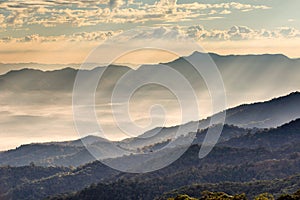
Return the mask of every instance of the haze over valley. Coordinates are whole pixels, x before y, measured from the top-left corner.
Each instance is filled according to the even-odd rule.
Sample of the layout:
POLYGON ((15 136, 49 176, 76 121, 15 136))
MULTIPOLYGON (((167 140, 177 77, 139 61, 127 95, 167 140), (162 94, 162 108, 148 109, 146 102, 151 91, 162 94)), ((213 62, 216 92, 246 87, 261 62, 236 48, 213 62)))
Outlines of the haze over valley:
MULTIPOLYGON (((81 138, 74 129, 72 107, 72 92, 77 70, 70 67, 53 71, 45 71, 30 69, 15 70, 1 75, 0 84, 1 92, 1 133, 2 142, 0 146, 2 150, 10 149, 26 143, 37 142, 62 141, 81 138)), ((199 108, 200 112, 198 118, 191 118, 181 119, 181 112, 178 102, 173 94, 165 88, 155 85, 142 87, 133 95, 130 101, 130 114, 135 123, 143 127, 144 132, 131 133, 127 135, 116 127, 112 115, 110 100, 106 97, 110 95, 116 81, 124 74, 133 69, 123 66, 109 66, 105 73, 105 78, 100 82, 96 95, 96 109, 99 121, 103 124, 107 138, 113 140, 120 140, 132 136, 137 136, 148 130, 162 126, 172 126, 186 123, 195 120, 203 119, 213 114, 212 109, 211 98, 202 77, 194 73, 193 69, 184 59, 180 58, 166 64, 184 75, 195 89, 199 102, 199 108), (148 109, 154 104, 159 104, 164 107, 166 116, 150 116, 148 109), (150 118, 153 117, 151 126, 148 126, 150 118)), ((291 59, 283 55, 271 55, 223 56, 215 54, 210 54, 220 71, 225 85, 227 101, 227 108, 234 107, 240 104, 269 100, 275 97, 283 96, 295 91, 299 91, 299 59, 291 59)), ((148 69, 155 71, 156 65, 144 65, 131 72, 134 77, 129 84, 134 84, 135 80, 147 75, 148 69)), ((201 59, 202 53, 196 52, 189 56, 201 59)), ((160 74, 158 78, 163 79, 168 74, 160 74)), ((98 67, 93 70, 102 70, 102 67, 98 67)), ((288 122, 288 119, 282 121, 288 122)))

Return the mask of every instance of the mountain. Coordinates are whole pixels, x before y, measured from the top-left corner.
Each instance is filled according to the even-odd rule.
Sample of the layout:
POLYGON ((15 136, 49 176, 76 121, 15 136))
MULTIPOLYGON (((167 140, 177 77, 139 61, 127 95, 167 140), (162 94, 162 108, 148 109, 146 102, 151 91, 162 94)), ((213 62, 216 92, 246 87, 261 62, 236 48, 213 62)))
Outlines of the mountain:
POLYGON ((36 69, 26 69, 10 71, 6 74, 0 75, 0 87, 2 91, 28 91, 28 92, 38 90, 42 91, 46 90, 50 91, 61 90, 66 90, 71 91, 76 76, 77 70, 70 68, 65 68, 60 70, 48 71, 43 71, 36 69))
POLYGON ((74 194, 63 194, 52 198, 55 199, 79 199, 83 200, 88 199, 99 199, 103 200, 110 199, 122 200, 131 199, 142 199, 151 200, 157 198, 166 192, 189 185, 199 185, 203 186, 198 191, 199 195, 203 190, 232 191, 244 191, 251 195, 255 195, 261 193, 265 190, 274 193, 274 188, 279 189, 283 189, 275 192, 283 192, 285 188, 293 191, 300 188, 299 176, 293 180, 287 180, 282 184, 278 184, 275 180, 272 186, 272 180, 279 178, 284 178, 299 173, 299 158, 296 159, 284 158, 279 159, 276 154, 260 149, 250 151, 245 149, 241 150, 227 149, 215 149, 209 157, 201 162, 196 160, 199 148, 193 147, 186 154, 175 163, 168 167, 157 172, 148 174, 131 175, 121 176, 117 180, 109 182, 100 182, 74 194), (247 184, 249 182, 255 180, 269 180, 267 181, 262 181, 260 187, 256 187, 256 183, 259 185, 259 181, 247 184), (233 182, 231 186, 229 182, 233 182), (261 186, 265 183, 264 187, 261 186), (226 186, 229 187, 225 190, 226 186))
MULTIPOLYGON (((92 148, 94 144, 98 149, 101 149, 107 152, 107 146, 111 143, 105 139, 95 136, 88 136, 77 140, 62 142, 37 143, 22 145, 16 149, 3 152, 0 152, 0 163, 3 167, 3 165, 19 166, 24 166, 28 165, 33 162, 35 165, 42 166, 72 166, 77 167, 93 161, 95 161, 95 159, 89 152, 86 147, 92 148)), ((110 157, 113 157, 114 152, 112 152, 110 157)))
POLYGON ((176 197, 179 194, 187 194, 194 197, 198 198, 202 198, 201 191, 207 191, 218 192, 222 191, 231 195, 236 194, 240 194, 245 193, 248 199, 252 199, 259 194, 268 193, 272 194, 277 198, 285 194, 291 194, 297 192, 299 198, 300 179, 300 175, 296 175, 282 179, 278 179, 270 181, 254 181, 241 183, 229 182, 213 184, 197 184, 186 186, 167 192, 160 197, 155 200, 166 200, 172 197, 176 197))
MULTIPOLYGON (((236 182, 208 183, 196 184, 190 185, 166 192, 159 197, 155 198, 155 200, 173 200, 170 198, 175 197, 179 194, 187 194, 194 197, 198 198, 202 197, 201 193, 207 191, 211 191, 218 192, 223 191, 229 194, 231 198, 235 194, 240 194, 245 193, 248 199, 252 199, 260 194, 267 193, 265 192, 272 194, 277 197, 281 196, 288 193, 292 194, 299 190, 300 184, 299 185, 300 179, 299 175, 295 175, 290 177, 282 179, 278 179, 270 181, 256 181, 246 182, 242 183, 236 182)), ((117 188, 120 195, 118 197, 115 191, 112 187, 108 187, 103 184, 98 184, 84 190, 78 193, 71 195, 61 195, 49 199, 56 200, 76 200, 80 199, 85 200, 89 199, 92 200, 109 199, 109 196, 117 200, 129 199, 133 198, 134 199, 139 198, 134 195, 135 189, 141 189, 146 190, 146 188, 141 187, 133 188, 129 191, 123 190, 121 188, 117 188), (99 189, 102 186, 103 188, 100 192, 99 189), (104 189, 109 192, 106 193, 104 189)), ((183 200, 188 200, 188 198, 178 198, 178 200, 185 199, 183 200)), ((237 197, 232 199, 238 199, 237 197)), ((194 198, 189 200, 195 200, 194 198)))
MULTIPOLYGON (((284 96, 267 101, 263 102, 250 104, 246 104, 232 108, 226 110, 226 117, 225 124, 232 125, 244 128, 270 128, 279 126, 289 122, 298 118, 300 118, 300 108, 299 104, 300 100, 300 92, 295 92, 285 96, 284 96)), ((131 149, 138 148, 142 148, 146 146, 165 141, 173 138, 179 127, 178 125, 173 127, 163 128, 162 127, 151 130, 136 138, 131 138, 123 140, 119 145, 125 148, 131 149)), ((204 129, 208 128, 211 119, 210 117, 201 121, 197 122, 191 122, 180 126, 181 130, 179 134, 185 135, 191 132, 195 132, 197 130, 193 130, 195 123, 199 124, 199 129, 204 129)), ((214 115, 214 117, 218 118, 219 113, 214 115)))
MULTIPOLYGON (((198 153, 201 145, 196 143, 190 147, 180 158, 170 165, 157 171, 149 173, 136 174, 124 173, 113 170, 99 162, 95 162, 75 168, 39 179, 38 178, 31 181, 17 183, 8 191, 3 191, 1 199, 43 199, 49 196, 57 196, 52 198, 54 199, 92 199, 99 199, 103 200, 110 199, 138 199, 151 200, 159 197, 164 193, 182 187, 192 185, 199 184, 206 188, 215 188, 221 191, 230 192, 229 189, 225 190, 221 188, 226 186, 226 182, 233 182, 232 185, 237 187, 230 188, 234 192, 243 190, 250 194, 254 194, 254 191, 261 192, 253 183, 245 183, 258 180, 257 184, 266 183, 264 187, 267 191, 274 193, 274 190, 269 188, 287 188, 291 192, 295 189, 299 189, 299 183, 298 179, 292 179, 283 184, 279 184, 275 181, 272 187, 270 185, 274 179, 284 179, 289 180, 286 177, 299 174, 300 168, 300 143, 295 139, 299 138, 299 125, 298 120, 295 121, 277 128, 268 130, 262 130, 246 131, 240 128, 226 125, 224 131, 228 130, 225 136, 232 133, 233 138, 224 138, 225 143, 231 144, 231 140, 246 138, 250 135, 254 136, 261 133, 273 135, 273 133, 280 143, 281 139, 276 137, 277 133, 282 133, 288 131, 288 138, 280 148, 270 149, 266 146, 249 146, 247 142, 244 146, 235 147, 222 143, 218 144, 208 156, 199 160, 198 153), (251 193, 254 186, 255 190, 251 193)), ((119 158, 113 158, 114 162, 121 163, 131 162, 133 158, 139 155, 130 155, 119 158)), ((22 170, 19 168, 11 168, 10 179, 18 180, 18 177, 14 177, 14 170, 22 170)), ((157 162, 157 160, 148 160, 145 165, 157 162)), ((203 133, 197 133, 200 138, 203 133)))
MULTIPOLYGON (((277 95, 271 93, 274 91, 269 91, 271 96, 277 96, 281 94, 300 89, 298 83, 299 79, 297 75, 300 71, 299 67, 300 63, 300 59, 292 59, 280 54, 270 55, 272 54, 256 55, 234 55, 222 56, 214 53, 206 54, 207 53, 194 52, 192 55, 179 58, 168 63, 161 63, 167 65, 179 72, 190 82, 193 88, 204 90, 206 86, 204 80, 187 60, 195 59, 200 61, 209 55, 219 69, 225 84, 226 91, 231 94, 244 94, 246 90, 254 95, 262 90, 262 86, 267 87, 265 84, 277 89, 277 95)), ((57 69, 53 71, 43 71, 35 69, 26 68, 10 71, 5 74, 0 75, 0 89, 6 91, 31 91, 35 90, 44 91, 63 91, 72 92, 74 81, 78 70, 68 67, 61 69, 57 69)), ((145 73, 149 71, 144 69, 150 68, 155 71, 159 65, 141 65, 138 69, 134 70, 126 66, 110 65, 105 72, 103 82, 99 83, 103 88, 108 90, 111 86, 115 84, 119 78, 127 72, 131 71, 134 79, 140 77, 148 77, 145 73)), ((86 76, 90 77, 106 68, 103 67, 90 68, 92 70, 83 70, 86 76)), ((159 75, 159 76, 168 77, 168 74, 159 75)), ((30 67, 30 65, 23 64, 24 67, 30 67)), ((33 64, 34 68, 37 68, 37 64, 33 64)), ((78 64, 73 66, 78 68, 78 64)))
MULTIPOLYGON (((217 146, 220 147, 241 148, 241 151, 245 151, 245 149, 252 149, 256 150, 261 149, 268 149, 268 151, 275 152, 276 150, 281 151, 296 144, 300 143, 299 138, 299 126, 300 128, 299 120, 296 120, 275 129, 262 130, 252 129, 254 130, 240 128, 232 126, 225 125, 218 143, 217 146), (251 145, 248 138, 255 138, 255 140, 251 141, 251 145)), ((190 137, 194 138, 193 144, 201 146, 205 135, 206 135, 207 129, 196 133, 196 135, 191 133, 174 141, 171 145, 165 146, 167 142, 158 143, 149 147, 148 148, 149 152, 144 148, 144 153, 104 160, 109 166, 118 166, 118 169, 122 169, 126 171, 137 171, 141 170, 145 171, 159 166, 177 153, 185 150, 187 144, 185 144, 186 139, 184 137, 190 137), (157 151, 158 147, 166 147, 158 150, 157 151)), ((290 154, 299 150, 292 148, 294 149, 285 151, 286 154, 290 154)), ((211 127, 213 130, 216 126, 211 127)), ((192 153, 196 155, 198 153, 192 153)), ((232 159, 231 162, 235 162, 232 159)))
POLYGON ((41 180, 45 178, 61 174, 66 174, 70 172, 71 171, 69 168, 65 167, 46 167, 36 166, 32 164, 31 165, 22 167, 12 167, 8 166, 0 167, 0 199, 2 199, 1 196, 11 189, 18 185, 27 184, 34 181, 35 180, 41 180))
POLYGON ((55 194, 74 191, 79 190, 92 184, 96 182, 99 182, 105 179, 110 179, 113 175, 117 175, 119 173, 117 172, 99 162, 93 162, 95 163, 88 164, 83 167, 73 168, 58 168, 57 173, 52 172, 57 168, 49 167, 40 167, 36 166, 26 167, 4 167, 0 168, 2 176, 0 176, 1 183, 7 187, 1 187, 0 198, 1 200, 12 199, 43 199, 50 195, 55 194), (13 183, 8 186, 9 182, 13 182, 13 183), (42 173, 47 171, 50 173, 42 173))
MULTIPOLYGON (((54 70, 58 70, 63 68, 67 68, 71 66, 75 68, 79 68, 80 66, 80 64, 48 64, 34 63, 30 62, 32 63, 0 63, 0 74, 4 74, 12 70, 21 70, 25 68, 32 69, 54 70)), ((90 63, 90 66, 94 66, 97 64, 90 63)))
MULTIPOLYGON (((41 143, 22 145, 15 149, 0 153, 0 163, 3 167, 3 165, 19 166, 24 166, 28 165, 33 162, 35 165, 42 166, 72 166, 76 167, 96 160, 89 152, 86 147, 91 148, 95 147, 99 151, 107 151, 111 148, 109 146, 111 142, 99 137, 95 136, 88 136, 78 140, 73 141, 59 142, 41 143)), ((225 141, 232 137, 240 136, 246 134, 249 130, 236 127, 230 126, 225 125, 220 141, 225 141)), ((141 148, 140 153, 152 151, 156 148, 158 151, 163 145, 159 148, 157 148, 158 143, 156 144, 153 140, 149 140, 145 139, 144 141, 140 143, 141 148)), ((112 142, 116 145, 120 146, 124 148, 128 145, 128 139, 120 142, 112 142)), ((115 156, 115 152, 110 152, 110 158, 115 156)), ((203 139, 204 131, 199 138, 203 139)), ((165 141, 163 137, 158 141, 165 141)), ((193 133, 190 137, 194 137, 193 133)), ((199 143, 201 141, 196 141, 199 143)))
MULTIPOLYGON (((69 67, 61 69, 50 71, 44 71, 36 69, 31 69, 27 68, 23 69, 10 71, 5 74, 0 75, 0 86, 1 90, 6 91, 19 91, 23 92, 38 91, 46 91, 57 92, 61 91, 68 92, 72 92, 74 83, 78 70, 69 67)), ((114 82, 122 75, 130 69, 130 68, 123 66, 110 65, 105 72, 104 77, 108 77, 102 82, 109 87, 114 82)), ((85 76, 92 77, 94 73, 99 73, 100 71, 104 71, 105 67, 97 67, 91 70, 82 70, 85 76)))
POLYGON ((234 124, 241 127, 248 127, 267 128, 276 127, 295 119, 299 117, 299 112, 300 110, 298 105, 300 101, 300 92, 295 92, 286 96, 273 99, 269 101, 239 106, 235 108, 230 109, 227 111, 226 122, 228 124, 234 124))
POLYGON ((286 146, 290 145, 294 143, 296 144, 300 143, 300 139, 299 135, 300 131, 300 118, 289 123, 285 124, 279 128, 261 131, 259 131, 254 134, 249 134, 234 138, 230 139, 230 140, 223 143, 225 145, 233 147, 239 147, 243 148, 245 147, 252 148, 256 148, 263 147, 272 150, 281 149, 285 146, 286 146))

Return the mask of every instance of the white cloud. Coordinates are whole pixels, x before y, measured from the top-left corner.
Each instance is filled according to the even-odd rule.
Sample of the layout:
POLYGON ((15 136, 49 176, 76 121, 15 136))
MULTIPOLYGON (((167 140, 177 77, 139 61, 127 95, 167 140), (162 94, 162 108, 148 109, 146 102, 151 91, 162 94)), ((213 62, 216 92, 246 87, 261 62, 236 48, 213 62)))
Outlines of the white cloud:
POLYGON ((186 4, 177 4, 177 7, 191 9, 195 10, 202 9, 200 10, 211 9, 235 9, 239 10, 248 9, 270 9, 270 7, 263 5, 254 5, 239 3, 234 2, 226 3, 207 4, 195 2, 194 3, 186 4))
POLYGON ((187 33, 190 37, 194 38, 197 40, 218 40, 222 41, 235 40, 248 40, 263 39, 286 38, 284 39, 299 38, 300 36, 300 31, 294 28, 290 27, 283 27, 273 30, 264 30, 266 29, 256 30, 252 29, 246 26, 233 26, 228 30, 206 30, 204 27, 200 26, 191 26, 186 29, 187 33))
POLYGON ((282 27, 278 29, 279 33, 281 36, 291 38, 296 37, 300 37, 300 31, 294 28, 290 27, 282 27))
POLYGON ((158 6, 175 6, 177 4, 177 0, 161 0, 155 3, 157 7, 158 6))
POLYGON ((128 39, 131 40, 136 40, 134 39, 141 40, 153 39, 172 40, 178 40, 183 38, 186 34, 184 30, 183 30, 179 27, 158 27, 156 28, 155 28, 150 31, 143 31, 143 29, 140 30, 142 31, 138 31, 128 39))
POLYGON ((143 23, 149 21, 171 22, 186 21, 201 17, 202 20, 209 20, 220 19, 220 14, 223 15, 229 14, 234 10, 239 10, 241 11, 259 9, 268 9, 269 7, 262 5, 253 5, 233 2, 229 3, 219 3, 213 4, 193 2, 194 3, 177 3, 177 0, 158 0, 152 4, 148 4, 143 2, 138 3, 132 0, 76 0, 72 1, 62 0, 50 0, 46 1, 40 0, 33 0, 29 1, 21 0, 17 2, 13 1, 6 1, 0 2, 0 7, 7 13, 3 22, 9 26, 20 27, 28 25, 36 24, 48 27, 54 27, 61 24, 66 24, 74 27, 91 26, 103 23, 113 23, 117 24, 124 23, 143 23), (63 4, 64 8, 60 8, 63 4), (130 6, 131 4, 136 6, 130 6))
POLYGON ((220 14, 230 14, 232 12, 226 9, 222 11, 221 10, 220 14))
MULTIPOLYGON (((143 30, 135 32, 135 34, 128 36, 130 39, 146 39, 150 38, 155 39, 163 38, 165 40, 176 40, 186 36, 190 37, 196 40, 205 41, 225 41, 266 39, 272 39, 276 38, 285 39, 300 38, 300 31, 294 28, 290 27, 281 27, 274 30, 258 29, 259 30, 252 29, 246 26, 233 26, 227 30, 225 29, 221 30, 215 29, 206 29, 200 25, 194 25, 196 26, 184 27, 163 27, 163 26, 155 28, 151 31, 144 32, 143 30)), ((36 34, 29 35, 24 37, 15 38, 11 37, 4 37, 0 38, 0 42, 4 43, 13 42, 23 43, 34 42, 39 42, 43 43, 64 41, 65 42, 91 42, 104 41, 113 36, 122 32, 121 29, 117 31, 106 31, 84 32, 80 32, 74 33, 70 35, 48 36, 43 36, 36 34)), ((124 40, 128 40, 129 38, 124 38, 124 40)))
POLYGON ((49 36, 42 36, 38 34, 34 34, 23 37, 15 38, 10 37, 6 37, 0 38, 0 42, 4 43, 13 42, 20 43, 37 42, 41 43, 58 42, 88 42, 92 41, 95 42, 100 41, 104 41, 113 36, 114 35, 118 34, 122 31, 99 31, 95 32, 80 32, 69 35, 49 36))

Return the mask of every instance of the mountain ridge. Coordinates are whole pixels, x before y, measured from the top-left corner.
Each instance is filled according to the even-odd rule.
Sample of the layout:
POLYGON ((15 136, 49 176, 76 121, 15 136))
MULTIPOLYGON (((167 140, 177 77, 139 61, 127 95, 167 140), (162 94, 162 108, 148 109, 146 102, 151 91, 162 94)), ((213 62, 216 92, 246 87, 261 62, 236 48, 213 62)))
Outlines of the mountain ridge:
MULTIPOLYGON (((251 149, 248 145, 241 148, 217 145, 209 155, 203 159, 199 159, 198 152, 201 144, 194 144, 185 152, 183 156, 170 165, 164 168, 154 172, 142 174, 121 173, 111 169, 98 161, 92 162, 74 169, 59 169, 57 174, 46 177, 41 173, 41 179, 37 179, 33 181, 24 181, 9 190, 0 195, 3 199, 9 198, 26 200, 27 199, 44 199, 48 196, 59 196, 53 198, 57 200, 75 195, 75 191, 80 191, 76 194, 90 194, 91 190, 95 192, 97 199, 105 191, 112 191, 101 197, 102 200, 109 199, 135 199, 139 196, 146 200, 150 200, 174 189, 193 184, 225 182, 247 182, 255 180, 272 180, 276 178, 284 178, 299 173, 300 165, 299 143, 294 144, 294 138, 289 138, 289 145, 279 149, 271 150, 261 147, 251 149), (129 191, 125 197, 123 191, 129 191)), ((20 172, 23 168, 0 168, 4 172, 3 175, 4 180, 13 180, 18 183, 20 172), (16 177, 14 171, 19 171, 16 177)), ((299 119, 288 124, 277 128, 279 132, 282 127, 291 126, 296 128, 291 129, 294 136, 299 138, 299 132, 293 130, 299 130, 299 119)), ((83 195, 83 199, 91 200, 89 195, 87 199, 83 195)), ((271 132, 277 129, 265 130, 271 132)), ((130 161, 130 157, 123 158, 130 161)), ((115 161, 120 163, 121 159, 115 161)), ((47 171, 47 168, 41 171, 47 171)), ((151 163, 156 163, 150 160, 151 163)))
MULTIPOLYGON (((195 51, 189 55, 179 57, 173 60, 172 61, 148 65, 148 66, 160 64, 168 64, 172 63, 177 60, 183 58, 188 57, 199 54, 206 55, 208 55, 213 58, 216 57, 224 58, 237 57, 243 58, 256 57, 277 57, 284 58, 288 60, 300 61, 300 58, 291 58, 283 54, 277 53, 279 54, 267 54, 269 53, 261 54, 232 54, 224 55, 216 53, 210 52, 207 53, 195 51)), ((53 64, 37 63, 33 63, 29 62, 31 63, 0 63, 0 64, 5 65, 26 65, 30 64, 39 65, 48 65, 52 66, 59 65, 65 65, 67 66, 59 69, 52 69, 54 70, 49 69, 43 70, 44 69, 31 68, 27 67, 19 69, 13 69, 9 71, 4 74, 0 74, 0 76, 6 74, 10 72, 19 72, 25 70, 30 70, 44 72, 49 72, 58 71, 70 68, 71 69, 76 71, 79 69, 75 68, 69 66, 76 65, 81 65, 80 63, 60 64, 53 64)), ((89 70, 93 70, 97 68, 105 68, 111 66, 111 65, 107 65, 109 66, 97 66, 89 70)), ((134 69, 124 65, 118 65, 112 64, 112 65, 122 67, 129 68, 135 70, 139 69, 134 69)), ((102 65, 100 64, 92 64, 95 65, 102 65)))

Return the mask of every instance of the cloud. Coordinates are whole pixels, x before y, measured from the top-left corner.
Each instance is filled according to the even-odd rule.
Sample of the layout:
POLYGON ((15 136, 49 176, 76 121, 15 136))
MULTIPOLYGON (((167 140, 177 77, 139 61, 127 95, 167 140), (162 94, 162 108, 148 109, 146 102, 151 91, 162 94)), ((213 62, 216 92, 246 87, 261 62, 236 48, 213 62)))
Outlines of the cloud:
POLYGON ((4 22, 5 20, 5 16, 2 14, 0 14, 0 28, 6 28, 6 24, 4 22))
MULTIPOLYGON (((134 34, 129 36, 128 38, 124 38, 125 40, 134 39, 158 39, 162 38, 164 40, 177 40, 187 36, 196 40, 201 41, 215 41, 244 40, 271 39, 285 39, 300 38, 300 31, 292 27, 281 27, 273 30, 259 29, 252 29, 246 26, 240 26, 236 25, 226 30, 226 29, 221 30, 215 29, 206 29, 200 25, 196 25, 194 26, 185 27, 173 26, 162 26, 154 28, 149 32, 144 32, 142 28, 134 34)), ((19 43, 27 43, 32 42, 39 43, 62 42, 93 42, 104 41, 124 31, 120 30, 114 31, 105 31, 83 32, 77 32, 69 35, 47 36, 42 36, 38 34, 33 34, 22 37, 13 37, 9 36, 0 38, 0 43, 10 43, 14 42, 19 43)))
POLYGON ((143 31, 143 29, 140 31, 138 31, 133 35, 128 39, 130 40, 142 40, 153 39, 172 40, 176 40, 180 39, 185 36, 185 32, 179 27, 159 27, 155 28, 150 31, 143 31))
POLYGON ((178 3, 177 0, 161 0, 157 1, 152 4, 141 2, 138 3, 132 0, 76 0, 72 1, 60 0, 51 0, 45 1, 41 0, 27 1, 21 0, 17 2, 5 0, 0 2, 0 9, 4 10, 5 14, 3 24, 13 27, 24 27, 30 25, 40 25, 46 27, 55 27, 62 24, 73 27, 94 26, 103 23, 113 23, 117 24, 124 23, 143 23, 151 21, 170 22, 187 21, 201 17, 204 20, 212 20, 222 18, 218 15, 226 15, 231 14, 233 10, 238 10, 242 11, 260 9, 269 9, 269 7, 262 5, 253 5, 233 2, 229 3, 219 3, 213 4, 193 2, 191 3, 178 3))
POLYGON ((177 0, 161 0, 155 3, 157 4, 155 5, 160 6, 175 6, 177 4, 177 0))
POLYGON ((226 9, 222 11, 219 13, 224 15, 227 14, 231 14, 231 11, 230 11, 226 9))
POLYGON ((300 31, 294 28, 290 27, 284 27, 278 28, 274 30, 269 30, 261 29, 255 30, 250 28, 246 26, 238 26, 237 27, 236 25, 227 30, 207 30, 203 28, 205 27, 199 26, 191 26, 187 28, 187 35, 198 40, 217 40, 221 41, 236 40, 245 40, 270 39, 274 39, 279 38, 283 39, 298 38, 300 37, 300 31))
POLYGON ((23 37, 19 37, 15 38, 11 37, 6 37, 0 38, 0 43, 16 42, 17 43, 25 43, 34 42, 39 43, 60 42, 80 42, 84 41, 87 42, 91 41, 95 42, 100 41, 104 41, 113 36, 117 34, 121 33, 121 31, 98 31, 94 32, 80 32, 69 35, 49 36, 42 36, 38 34, 26 35, 28 36, 23 37))
POLYGON ((234 9, 238 10, 249 9, 268 9, 272 8, 265 5, 255 5, 240 3, 235 2, 225 3, 220 3, 212 4, 195 2, 193 3, 177 4, 177 7, 182 8, 184 8, 196 10, 201 9, 201 10, 210 9, 234 9))
POLYGON ((278 32, 281 36, 290 38, 299 37, 300 37, 300 31, 294 28, 290 27, 281 27, 278 32))

